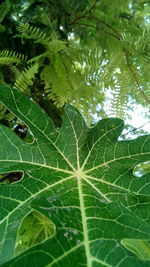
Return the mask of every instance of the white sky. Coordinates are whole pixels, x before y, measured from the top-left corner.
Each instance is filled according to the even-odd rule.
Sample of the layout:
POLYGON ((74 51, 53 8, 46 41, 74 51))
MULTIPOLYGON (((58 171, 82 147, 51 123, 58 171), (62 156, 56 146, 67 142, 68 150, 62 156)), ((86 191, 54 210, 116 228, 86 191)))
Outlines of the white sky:
MULTIPOLYGON (((150 134, 150 118, 146 118, 146 114, 149 114, 149 108, 144 108, 142 105, 138 104, 139 105, 136 104, 132 105, 133 110, 128 109, 126 112, 127 112, 131 119, 126 119, 124 122, 125 125, 130 125, 134 128, 139 128, 145 131, 147 133, 145 134, 150 134)), ((111 100, 113 103, 113 94, 111 90, 107 90, 107 97, 108 95, 105 105, 105 110, 109 117, 118 117, 114 115, 109 115, 110 114, 111 106, 111 100)), ((136 131, 135 130, 132 134, 132 131, 130 135, 130 133, 125 137, 130 138, 135 138, 138 136, 136 131)), ((94 118, 96 122, 99 120, 99 119, 95 113, 94 118)), ((130 131, 125 129, 122 134, 125 134, 130 131)))

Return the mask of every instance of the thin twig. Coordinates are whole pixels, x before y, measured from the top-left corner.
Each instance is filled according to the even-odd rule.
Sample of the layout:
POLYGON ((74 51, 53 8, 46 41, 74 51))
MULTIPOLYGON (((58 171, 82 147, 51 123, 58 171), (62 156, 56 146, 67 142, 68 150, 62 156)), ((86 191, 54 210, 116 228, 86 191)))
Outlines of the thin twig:
MULTIPOLYGON (((90 27, 94 29, 99 30, 99 28, 95 26, 84 23, 80 23, 76 22, 73 24, 83 26, 90 27)), ((117 39, 119 42, 120 40, 120 38, 114 34, 110 32, 105 31, 105 34, 110 35, 117 39)))
POLYGON ((69 25, 76 24, 77 21, 84 18, 87 18, 87 15, 95 8, 97 3, 98 3, 99 0, 95 0, 95 2, 82 16, 76 17, 73 21, 69 23, 69 25))
POLYGON ((88 14, 94 9, 95 9, 96 5, 100 0, 95 0, 95 3, 86 11, 84 15, 86 16, 88 14))
POLYGON ((114 35, 118 37, 116 38, 121 41, 122 40, 122 36, 120 35, 116 29, 109 24, 99 19, 100 18, 89 16, 91 17, 87 17, 88 19, 92 19, 97 21, 97 22, 102 24, 109 28, 110 29, 116 34, 114 35))
POLYGON ((150 123, 150 121, 147 122, 140 126, 129 131, 123 135, 121 136, 124 137, 130 133, 134 132, 143 127, 147 124, 150 123))
POLYGON ((129 61, 129 59, 126 51, 125 54, 127 65, 130 71, 130 72, 132 75, 136 84, 138 89, 141 93, 147 102, 150 104, 150 101, 147 96, 146 96, 139 83, 135 73, 129 61))

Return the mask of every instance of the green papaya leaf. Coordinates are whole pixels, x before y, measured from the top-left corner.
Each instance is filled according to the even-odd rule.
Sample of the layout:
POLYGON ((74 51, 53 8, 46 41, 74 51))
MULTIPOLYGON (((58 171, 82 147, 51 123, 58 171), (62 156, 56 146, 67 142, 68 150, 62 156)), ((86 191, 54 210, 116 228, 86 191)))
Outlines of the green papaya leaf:
POLYGON ((62 127, 56 130, 50 118, 32 101, 18 91, 1 85, 0 90, 0 100, 5 106, 28 126, 34 137, 33 143, 27 143, 19 138, 14 132, 4 126, 0 125, 0 173, 23 172, 22 179, 9 185, 0 184, 0 266, 18 267, 69 266, 76 267, 85 266, 89 267, 108 266, 149 266, 148 262, 143 260, 125 248, 120 240, 124 239, 150 240, 150 178, 148 173, 137 180, 133 174, 134 167, 149 160, 150 154, 150 135, 140 137, 134 140, 117 141, 119 136, 123 129, 123 121, 115 118, 101 120, 93 128, 88 128, 80 113, 73 106, 67 105, 64 113, 62 127), (55 234, 37 243, 33 247, 27 246, 26 251, 20 251, 16 257, 15 251, 19 230, 25 217, 33 210, 45 216, 54 223, 55 234))

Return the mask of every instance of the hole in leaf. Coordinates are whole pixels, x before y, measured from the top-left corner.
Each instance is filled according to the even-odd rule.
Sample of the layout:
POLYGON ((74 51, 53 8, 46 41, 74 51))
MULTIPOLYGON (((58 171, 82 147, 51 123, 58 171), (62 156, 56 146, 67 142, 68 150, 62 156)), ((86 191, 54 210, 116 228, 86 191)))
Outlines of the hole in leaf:
POLYGON ((28 143, 32 143, 34 138, 32 133, 24 123, 10 112, 3 104, 0 104, 0 123, 5 126, 8 127, 14 131, 24 142, 28 143))
POLYGON ((23 173, 21 172, 10 172, 12 173, 8 173, 2 174, 0 176, 0 183, 7 184, 9 184, 17 182, 22 179, 23 173))
POLYGON ((28 143, 32 143, 33 141, 33 135, 26 125, 25 125, 20 121, 21 122, 15 125, 14 125, 13 129, 14 127, 14 131, 23 141, 24 139, 24 142, 28 143))
POLYGON ((146 261, 150 261, 150 242, 141 240, 131 239, 123 239, 125 240, 121 240, 121 244, 128 250, 133 253, 141 260, 146 261))
POLYGON ((51 220, 49 219, 44 215, 34 210, 35 211, 30 212, 23 220, 20 227, 17 238, 16 243, 15 251, 15 255, 17 255, 23 252, 23 251, 41 243, 54 236, 55 232, 55 226, 51 220))
POLYGON ((144 162, 135 166, 133 172, 133 174, 134 176, 139 178, 140 177, 141 177, 146 174, 150 172, 150 161, 145 161, 147 162, 144 162))

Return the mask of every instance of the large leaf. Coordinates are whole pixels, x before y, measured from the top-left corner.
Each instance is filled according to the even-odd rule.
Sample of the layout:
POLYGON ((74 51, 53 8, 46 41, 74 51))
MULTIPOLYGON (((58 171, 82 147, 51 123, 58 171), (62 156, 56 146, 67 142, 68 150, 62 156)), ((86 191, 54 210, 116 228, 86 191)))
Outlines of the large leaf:
POLYGON ((150 156, 150 135, 143 136, 134 140, 126 141, 117 141, 123 127, 123 121, 119 119, 102 119, 94 128, 88 128, 79 112, 72 106, 68 105, 65 110, 61 129, 55 130, 49 117, 33 102, 16 90, 1 85, 0 90, 0 98, 3 104, 8 108, 28 126, 34 135, 34 142, 29 144, 24 142, 11 130, 1 125, 0 130, 0 173, 23 171, 24 175, 21 181, 8 185, 0 184, 0 260, 1 266, 17 267, 24 266, 32 267, 55 266, 70 266, 74 267, 83 266, 93 267, 100 266, 149 266, 149 261, 143 261, 123 246, 122 239, 133 239, 150 240, 150 209, 149 205, 150 199, 150 178, 148 174, 140 178, 136 178, 133 174, 134 167, 140 163, 148 161, 150 156), (22 252, 18 256, 14 256, 18 229, 24 218, 34 210, 42 214, 54 222, 56 230, 54 236, 22 252))

